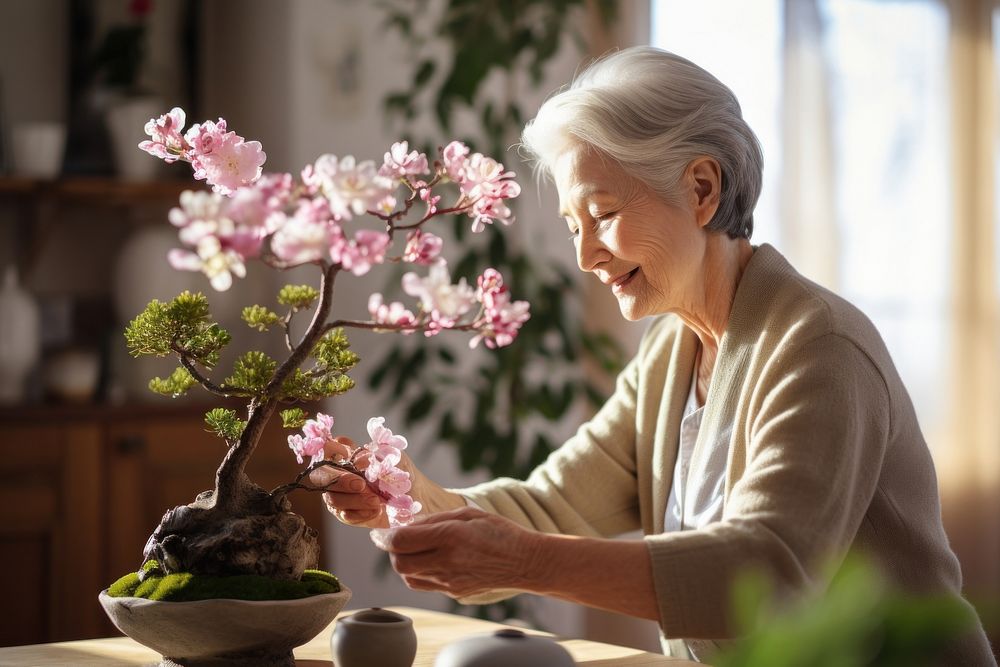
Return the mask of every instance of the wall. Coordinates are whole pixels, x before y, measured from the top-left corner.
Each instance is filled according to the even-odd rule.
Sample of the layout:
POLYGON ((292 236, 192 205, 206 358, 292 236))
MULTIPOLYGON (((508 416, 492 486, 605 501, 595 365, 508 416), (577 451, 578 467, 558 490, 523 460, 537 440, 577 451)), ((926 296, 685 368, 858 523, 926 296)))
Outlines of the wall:
MULTIPOLYGON (((268 156, 268 170, 296 170, 325 151, 378 160, 394 138, 382 123, 381 98, 404 81, 409 69, 402 46, 383 30, 376 4, 357 0, 212 0, 203 4, 200 98, 204 118, 224 116, 241 135, 262 141, 268 156)), ((3 29, 1 75, 9 91, 18 91, 12 104, 8 93, 2 113, 11 120, 26 118, 61 119, 65 103, 64 3, 53 0, 26 3, 0 3, 0 24, 25 30, 3 29), (25 63, 23 52, 42 54, 25 63)), ((399 604, 450 610, 453 603, 445 596, 409 591, 392 572, 380 575, 374 572, 382 554, 370 543, 366 530, 349 528, 330 521, 325 563, 352 587, 354 607, 399 604)), ((516 167, 513 154, 497 157, 520 172, 523 188, 516 225, 506 230, 509 240, 524 247, 546 249, 547 259, 575 272, 575 260, 552 188, 536 189, 526 167, 516 167)), ((364 389, 364 379, 389 340, 361 333, 351 340, 363 360, 356 373, 360 387, 328 406, 347 435, 362 437, 366 417, 380 413, 393 418, 392 406, 364 389)), ((50 270, 36 282, 45 289, 79 289, 78 281, 98 290, 112 282, 106 256, 77 281, 59 270, 73 254, 97 257, 118 239, 100 239, 97 232, 87 235, 92 250, 64 237, 66 247, 49 259, 50 270)), ((532 598, 528 604, 546 628, 567 636, 595 634, 593 628, 617 625, 617 621, 566 603, 532 598)), ((410 452, 424 471, 445 486, 463 486, 483 480, 482 474, 462 474, 450 449, 435 446, 427 433, 412 432, 410 452)), ((580 60, 572 48, 564 48, 548 73, 549 84, 530 91, 523 81, 516 82, 523 107, 530 116, 551 89, 570 80, 580 60)), ((373 273, 370 279, 337 293, 339 314, 364 317, 367 294, 382 287, 381 278, 373 273)), ((588 310, 595 321, 620 321, 614 301, 592 277, 580 277, 580 287, 588 293, 588 310)), ((640 325, 621 329, 628 350, 634 348, 640 325)), ((307 271, 281 277, 281 282, 312 280, 307 271)), ((578 414, 562 428, 567 437, 585 415, 578 414)), ((601 638, 628 643, 629 630, 601 638)), ((254 287, 264 300, 278 283, 254 287)), ((0 235, 0 262, 13 244, 0 235)), ((468 118, 462 131, 475 131, 468 118)), ((296 502, 320 502, 307 496, 296 502)))

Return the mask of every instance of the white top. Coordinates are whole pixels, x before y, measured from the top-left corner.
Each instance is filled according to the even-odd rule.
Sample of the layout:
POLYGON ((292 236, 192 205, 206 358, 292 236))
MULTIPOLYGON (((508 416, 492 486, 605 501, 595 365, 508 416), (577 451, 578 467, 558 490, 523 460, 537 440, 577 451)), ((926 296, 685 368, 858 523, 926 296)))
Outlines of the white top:
POLYGON ((665 510, 664 532, 672 532, 702 528, 721 519, 725 486, 728 451, 733 426, 731 420, 719 432, 716 442, 703 442, 698 449, 698 437, 705 408, 698 405, 696 389, 698 363, 696 362, 690 389, 681 424, 678 451, 673 476, 673 481, 665 510))

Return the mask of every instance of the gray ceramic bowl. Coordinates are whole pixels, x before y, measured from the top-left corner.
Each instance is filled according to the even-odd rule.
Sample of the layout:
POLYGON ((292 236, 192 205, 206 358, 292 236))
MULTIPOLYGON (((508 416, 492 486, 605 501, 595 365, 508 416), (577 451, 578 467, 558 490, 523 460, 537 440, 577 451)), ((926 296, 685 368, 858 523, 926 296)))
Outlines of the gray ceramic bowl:
POLYGON ((386 609, 370 608, 339 619, 331 636, 331 649, 335 667, 411 667, 416 654, 417 640, 412 621, 409 617, 386 609))
POLYGON ((503 629, 491 634, 470 636, 447 645, 439 654, 433 667, 573 667, 575 663, 569 653, 554 640, 546 637, 528 635, 516 629, 503 629))
POLYGON ((310 641, 329 625, 351 597, 351 591, 343 586, 341 592, 311 596, 295 600, 253 601, 218 599, 187 602, 164 602, 132 597, 110 597, 105 589, 98 597, 105 611, 119 629, 134 640, 186 666, 221 665, 227 660, 234 666, 254 664, 295 665, 292 649, 310 641))

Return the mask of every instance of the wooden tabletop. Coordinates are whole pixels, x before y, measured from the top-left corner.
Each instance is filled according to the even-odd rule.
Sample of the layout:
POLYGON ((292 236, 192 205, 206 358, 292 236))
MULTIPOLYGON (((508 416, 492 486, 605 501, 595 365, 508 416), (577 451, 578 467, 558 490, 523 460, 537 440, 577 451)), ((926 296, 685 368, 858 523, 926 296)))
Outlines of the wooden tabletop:
MULTIPOLYGON (((28 665, 40 667, 73 665, 77 667, 154 665, 161 659, 158 654, 126 637, 112 638, 0 648, 0 666, 28 665)), ((490 632, 505 626, 496 623, 450 614, 408 607, 392 607, 392 609, 413 619, 418 639, 418 652, 412 667, 432 667, 437 654, 445 645, 465 636, 490 632)), ((692 662, 613 645, 581 640, 560 640, 560 644, 568 650, 578 665, 617 667, 649 667, 667 665, 671 667, 693 666, 698 664, 692 662)), ((333 623, 312 641, 296 649, 294 653, 298 667, 330 667, 332 663, 329 641, 333 628, 333 623)), ((347 609, 340 616, 354 612, 347 609)))

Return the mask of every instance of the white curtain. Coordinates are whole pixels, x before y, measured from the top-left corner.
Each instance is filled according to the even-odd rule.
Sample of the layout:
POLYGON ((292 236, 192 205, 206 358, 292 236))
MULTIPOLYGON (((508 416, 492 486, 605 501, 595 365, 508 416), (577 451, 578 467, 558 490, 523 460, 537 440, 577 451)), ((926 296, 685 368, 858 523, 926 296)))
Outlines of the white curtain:
POLYGON ((651 42, 700 63, 734 89, 765 151, 765 187, 756 214, 755 242, 772 242, 805 274, 846 297, 868 314, 882 333, 911 395, 937 465, 946 527, 964 568, 968 595, 1000 601, 1000 233, 1000 144, 997 139, 1000 9, 996 0, 720 0, 652 0, 651 42))

